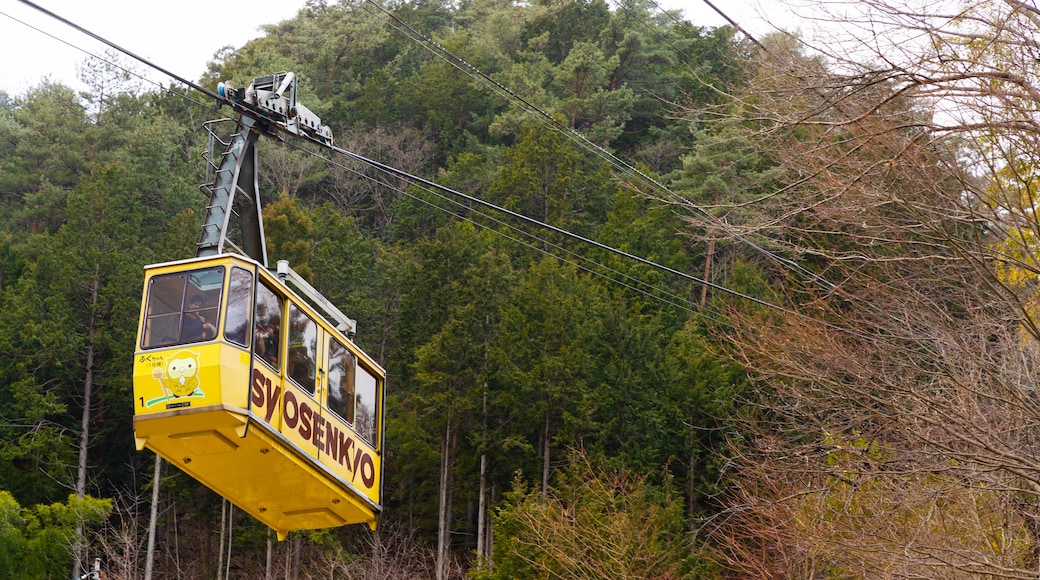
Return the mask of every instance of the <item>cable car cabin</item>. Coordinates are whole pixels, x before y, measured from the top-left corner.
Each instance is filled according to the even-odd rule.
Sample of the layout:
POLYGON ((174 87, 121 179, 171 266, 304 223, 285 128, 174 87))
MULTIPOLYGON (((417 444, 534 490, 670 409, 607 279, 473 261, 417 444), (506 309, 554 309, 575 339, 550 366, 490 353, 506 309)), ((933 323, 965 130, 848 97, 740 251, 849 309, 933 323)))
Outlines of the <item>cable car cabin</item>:
POLYGON ((384 370, 299 297, 284 281, 247 257, 222 255, 147 266, 134 370, 135 439, 138 450, 148 447, 276 531, 280 540, 291 530, 326 528, 364 522, 374 529, 381 509, 382 475, 381 447, 384 370))

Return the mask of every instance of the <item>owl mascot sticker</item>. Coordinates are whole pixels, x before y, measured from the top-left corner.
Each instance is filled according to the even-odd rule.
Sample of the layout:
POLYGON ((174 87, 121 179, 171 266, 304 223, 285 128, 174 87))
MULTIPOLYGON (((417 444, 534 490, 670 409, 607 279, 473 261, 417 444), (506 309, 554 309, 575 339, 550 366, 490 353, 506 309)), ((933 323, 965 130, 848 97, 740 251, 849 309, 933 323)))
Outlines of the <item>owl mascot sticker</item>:
POLYGON ((193 351, 181 350, 172 355, 166 362, 165 368, 160 367, 153 370, 152 376, 159 381, 165 394, 164 400, 176 398, 193 396, 202 396, 198 379, 199 363, 199 354, 193 351))

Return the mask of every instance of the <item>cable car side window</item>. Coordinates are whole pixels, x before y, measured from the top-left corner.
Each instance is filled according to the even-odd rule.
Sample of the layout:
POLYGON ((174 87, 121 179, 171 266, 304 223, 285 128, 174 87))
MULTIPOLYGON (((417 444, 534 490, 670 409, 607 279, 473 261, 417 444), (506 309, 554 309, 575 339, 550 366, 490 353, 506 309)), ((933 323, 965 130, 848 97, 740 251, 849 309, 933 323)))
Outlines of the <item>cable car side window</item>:
POLYGON ((378 383, 376 377, 361 366, 358 366, 356 376, 355 412, 356 416, 355 429, 361 436, 374 445, 376 444, 375 434, 376 430, 377 390, 378 383))
POLYGON ((254 349, 259 358, 276 369, 279 369, 282 305, 281 298, 265 284, 261 283, 257 288, 256 308, 255 343, 254 349))
POLYGON ((153 348, 209 340, 216 338, 216 329, 223 285, 224 267, 216 267, 189 272, 181 272, 151 277, 149 281, 146 299, 145 324, 142 341, 142 348, 153 348))
POLYGON ((290 303, 289 312, 289 348, 287 370, 290 377, 301 387, 311 395, 315 394, 315 376, 318 332, 316 324, 301 310, 294 304, 290 303))
POLYGON ((350 424, 354 423, 354 388, 356 363, 354 355, 336 339, 331 339, 330 343, 328 369, 328 390, 327 407, 350 424))
POLYGON ((245 268, 233 267, 231 273, 231 277, 228 291, 227 308, 224 336, 230 342, 243 346, 248 346, 248 331, 250 324, 251 306, 253 290, 253 274, 245 268))

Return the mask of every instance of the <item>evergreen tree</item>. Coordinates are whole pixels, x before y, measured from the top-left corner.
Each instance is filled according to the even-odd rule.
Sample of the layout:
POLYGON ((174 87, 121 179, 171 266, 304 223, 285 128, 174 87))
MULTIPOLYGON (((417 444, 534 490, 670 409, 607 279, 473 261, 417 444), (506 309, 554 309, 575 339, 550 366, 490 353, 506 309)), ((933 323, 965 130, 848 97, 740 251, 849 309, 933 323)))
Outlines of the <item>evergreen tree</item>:
POLYGON ((547 256, 524 272, 502 314, 502 330, 495 348, 496 364, 499 370, 499 399, 505 403, 511 416, 540 460, 535 469, 543 491, 547 492, 554 467, 553 456, 574 445, 580 445, 589 431, 589 414, 591 410, 586 399, 592 370, 592 342, 598 334, 605 305, 602 291, 570 266, 547 256))

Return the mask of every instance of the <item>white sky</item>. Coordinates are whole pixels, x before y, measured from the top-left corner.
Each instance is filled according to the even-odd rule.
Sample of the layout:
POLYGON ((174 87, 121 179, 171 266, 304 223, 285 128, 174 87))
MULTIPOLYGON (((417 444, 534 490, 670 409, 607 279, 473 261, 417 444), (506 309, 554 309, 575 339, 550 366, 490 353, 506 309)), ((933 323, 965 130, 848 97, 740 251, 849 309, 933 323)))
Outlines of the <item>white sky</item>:
MULTIPOLYGON (((144 0, 32 0, 38 5, 188 80, 197 80, 217 51, 226 45, 237 47, 261 35, 258 27, 294 17, 306 0, 250 0, 246 2, 219 0, 180 0, 161 2, 144 0)), ((17 0, 0 0, 0 54, 4 55, 0 69, 0 89, 12 96, 20 95, 46 78, 79 88, 76 70, 88 57, 84 50, 101 56, 108 48, 99 42, 17 0)), ((784 0, 711 0, 714 4, 754 34, 760 35, 770 30, 761 17, 763 4, 768 5, 771 19, 787 19, 784 0)), ((689 21, 702 26, 718 26, 726 22, 701 0, 657 0, 663 7, 682 9, 689 21)), ((168 86, 171 80, 158 73, 149 73, 151 79, 168 86)), ((143 64, 134 69, 144 72, 143 64)))

